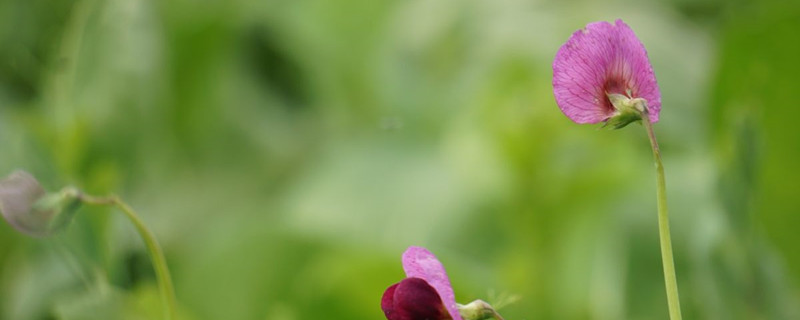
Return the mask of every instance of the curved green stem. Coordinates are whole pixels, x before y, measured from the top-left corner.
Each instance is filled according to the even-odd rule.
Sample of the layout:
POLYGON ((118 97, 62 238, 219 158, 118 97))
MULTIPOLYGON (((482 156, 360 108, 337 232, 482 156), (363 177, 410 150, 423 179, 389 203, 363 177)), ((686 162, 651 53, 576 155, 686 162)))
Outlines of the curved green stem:
POLYGON ((135 227, 142 238, 146 246, 155 270, 156 275, 161 295, 162 303, 164 306, 164 319, 169 320, 175 319, 176 309, 176 301, 174 289, 164 254, 154 235, 146 226, 131 207, 121 200, 118 196, 114 195, 106 197, 97 197, 81 194, 80 199, 84 204, 99 205, 110 205, 115 206, 122 211, 135 227))
POLYGON ((642 113, 642 122, 646 128, 653 152, 657 174, 657 196, 658 218, 659 232, 663 266, 666 289, 670 318, 672 320, 682 320, 679 298, 671 241, 668 210, 666 195, 666 186, 664 169, 659 148, 652 125, 646 112, 642 113))

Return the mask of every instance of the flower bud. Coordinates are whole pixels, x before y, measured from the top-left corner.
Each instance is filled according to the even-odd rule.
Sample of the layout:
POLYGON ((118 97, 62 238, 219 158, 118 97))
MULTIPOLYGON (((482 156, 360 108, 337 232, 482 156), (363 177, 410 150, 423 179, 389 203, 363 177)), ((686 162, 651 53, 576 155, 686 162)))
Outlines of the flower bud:
POLYGON ((46 236, 66 225, 71 219, 80 203, 79 192, 73 188, 65 188, 56 193, 47 193, 33 176, 27 172, 19 170, 9 175, 6 179, 0 180, 0 212, 9 224, 22 233, 33 236, 46 236))
POLYGON ((460 314, 464 320, 484 320, 489 319, 493 317, 498 320, 503 320, 503 319, 490 304, 482 300, 476 300, 466 305, 458 305, 459 310, 460 314))

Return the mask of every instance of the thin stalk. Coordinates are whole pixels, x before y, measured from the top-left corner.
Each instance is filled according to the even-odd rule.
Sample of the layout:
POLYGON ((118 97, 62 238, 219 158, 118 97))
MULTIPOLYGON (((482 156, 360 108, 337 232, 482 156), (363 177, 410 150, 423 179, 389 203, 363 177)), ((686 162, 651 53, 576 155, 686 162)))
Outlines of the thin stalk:
POLYGON ((642 113, 642 122, 647 131, 654 157, 657 176, 657 196, 658 218, 659 232, 663 266, 666 289, 670 318, 672 320, 682 320, 680 307, 679 296, 674 263, 671 241, 669 222, 668 208, 666 194, 666 186, 664 169, 659 148, 653 128, 646 111, 642 113))
POLYGON ((93 205, 108 205, 115 206, 122 211, 135 227, 146 245, 149 254, 154 267, 161 296, 162 303, 164 307, 164 320, 170 320, 175 319, 176 311, 176 301, 174 289, 164 254, 154 235, 146 226, 133 209, 117 196, 113 195, 106 197, 96 197, 84 194, 80 194, 80 199, 83 203, 93 205))

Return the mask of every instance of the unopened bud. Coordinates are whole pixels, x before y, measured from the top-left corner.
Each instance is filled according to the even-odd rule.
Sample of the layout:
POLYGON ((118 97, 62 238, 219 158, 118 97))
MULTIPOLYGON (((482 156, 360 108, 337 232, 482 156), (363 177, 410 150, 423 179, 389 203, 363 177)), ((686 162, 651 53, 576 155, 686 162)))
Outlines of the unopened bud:
POLYGON ((460 316, 465 320, 484 320, 493 318, 497 320, 503 320, 503 319, 490 304, 482 300, 475 300, 466 305, 458 305, 460 316))
POLYGON ((27 172, 18 169, 6 178, 0 181, 0 212, 9 224, 19 231, 32 236, 46 236, 66 225, 71 219, 80 203, 78 190, 68 187, 56 193, 47 193, 33 176, 27 172))

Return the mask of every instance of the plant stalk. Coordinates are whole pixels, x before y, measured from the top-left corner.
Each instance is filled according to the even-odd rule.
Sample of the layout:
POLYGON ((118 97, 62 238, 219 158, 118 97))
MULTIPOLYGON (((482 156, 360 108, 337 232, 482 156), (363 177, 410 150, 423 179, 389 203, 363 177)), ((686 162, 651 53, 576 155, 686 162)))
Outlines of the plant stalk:
POLYGON ((652 124, 649 119, 647 112, 645 110, 642 114, 642 122, 647 131, 654 157, 657 177, 657 196, 658 218, 659 233, 663 267, 669 311, 671 320, 682 320, 680 307, 679 296, 673 256, 670 232, 668 209, 666 194, 666 188, 665 175, 661 155, 652 124))
POLYGON ((106 205, 115 206, 122 211, 129 220, 135 227, 145 244, 151 259, 156 275, 162 302, 164 309, 164 320, 173 320, 176 316, 176 300, 173 285, 164 254, 153 233, 147 227, 132 208, 117 196, 113 195, 106 197, 96 197, 83 194, 79 194, 80 199, 83 203, 93 205, 106 205))

